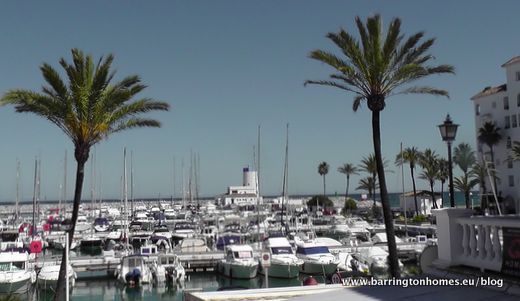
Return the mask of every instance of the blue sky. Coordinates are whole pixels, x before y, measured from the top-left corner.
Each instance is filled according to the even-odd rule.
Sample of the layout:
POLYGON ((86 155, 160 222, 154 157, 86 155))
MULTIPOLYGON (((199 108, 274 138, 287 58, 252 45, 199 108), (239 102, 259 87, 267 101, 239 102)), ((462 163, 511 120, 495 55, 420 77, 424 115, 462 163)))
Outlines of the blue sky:
MULTIPOLYGON (((437 41, 432 49, 437 64, 454 64, 457 74, 429 78, 419 83, 449 90, 451 99, 417 95, 390 98, 382 115, 383 155, 393 163, 401 143, 422 149, 430 147, 445 157, 447 148, 440 138, 437 127, 449 112, 460 127, 457 141, 475 144, 473 108, 469 98, 484 87, 505 82, 505 74, 500 65, 512 57, 520 54, 520 41, 516 27, 520 5, 519 1, 502 1, 498 5, 485 1, 87 1, 11 1, 2 3, 0 14, 0 94, 15 87, 39 90, 43 82, 38 66, 45 61, 57 67, 60 57, 70 58, 70 48, 77 47, 95 56, 111 53, 115 55, 116 78, 138 73, 149 87, 141 95, 168 101, 172 106, 171 112, 151 114, 163 123, 162 129, 141 129, 115 135, 97 146, 97 190, 106 198, 119 197, 124 145, 134 153, 135 193, 137 197, 170 196, 173 192, 173 157, 176 161, 177 195, 180 196, 181 161, 183 157, 187 169, 191 149, 200 155, 200 183, 202 196, 224 193, 228 185, 241 184, 241 167, 252 164, 257 126, 262 125, 261 165, 263 194, 277 194, 281 192, 286 123, 290 123, 289 193, 318 193, 322 188, 316 165, 325 160, 332 166, 327 179, 328 193, 343 193, 346 179, 335 170, 344 162, 357 163, 372 150, 370 114, 365 106, 355 113, 351 109, 352 96, 333 89, 315 86, 303 87, 304 80, 325 78, 331 69, 306 57, 315 48, 335 50, 324 35, 341 27, 354 31, 354 17, 381 13, 386 24, 393 17, 400 17, 405 34, 426 31, 426 37, 436 37, 437 41)), ((22 199, 31 199, 34 157, 40 153, 42 160, 42 198, 56 199, 63 176, 63 155, 68 150, 68 196, 72 196, 75 166, 71 142, 56 128, 47 122, 29 114, 15 114, 12 107, 0 107, 0 201, 12 200, 15 196, 16 159, 21 161, 22 199)), ((387 176, 389 191, 400 191, 400 176, 398 172, 387 176)), ((89 163, 84 189, 84 197, 89 199, 89 163)), ((418 180, 418 188, 426 188, 428 183, 418 180)), ((353 177, 351 186, 356 187, 360 177, 353 177)), ((407 173, 406 187, 410 187, 407 173)))

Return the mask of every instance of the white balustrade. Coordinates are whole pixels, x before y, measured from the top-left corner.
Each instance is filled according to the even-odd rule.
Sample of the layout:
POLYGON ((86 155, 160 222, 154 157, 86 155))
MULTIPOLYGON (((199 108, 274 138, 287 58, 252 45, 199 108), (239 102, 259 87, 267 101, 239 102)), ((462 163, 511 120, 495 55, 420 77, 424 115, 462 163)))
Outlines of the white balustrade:
POLYGON ((520 216, 471 216, 472 211, 467 209, 451 208, 444 208, 437 210, 432 210, 437 219, 438 249, 438 258, 433 264, 444 267, 448 266, 463 265, 484 269, 496 271, 500 271, 502 266, 502 227, 520 228, 520 216))

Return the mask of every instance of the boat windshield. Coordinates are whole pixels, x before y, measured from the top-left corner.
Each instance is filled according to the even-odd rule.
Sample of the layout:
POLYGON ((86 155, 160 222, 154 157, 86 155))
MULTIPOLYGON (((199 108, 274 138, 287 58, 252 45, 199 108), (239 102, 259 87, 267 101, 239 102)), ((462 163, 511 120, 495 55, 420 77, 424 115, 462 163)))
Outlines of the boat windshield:
POLYGON ((252 258, 253 256, 252 257, 252 252, 250 251, 240 251, 238 252, 234 252, 234 257, 237 258, 252 258))
POLYGON ((8 262, 3 262, 1 263, 0 264, 0 271, 10 271, 10 266, 12 265, 8 262))
POLYGON ((177 230, 187 230, 195 228, 192 226, 194 225, 192 225, 188 223, 176 223, 174 229, 177 230))
POLYGON ((271 250, 272 254, 274 255, 289 254, 293 254, 292 248, 290 247, 272 247, 271 250))
POLYGON ((25 270, 25 263, 24 261, 21 261, 17 262, 13 262, 12 265, 12 269, 15 270, 25 270))
POLYGON ((307 255, 320 254, 329 253, 329 249, 327 247, 323 246, 315 246, 317 247, 312 247, 302 248, 298 247, 297 249, 297 253, 300 254, 307 255))

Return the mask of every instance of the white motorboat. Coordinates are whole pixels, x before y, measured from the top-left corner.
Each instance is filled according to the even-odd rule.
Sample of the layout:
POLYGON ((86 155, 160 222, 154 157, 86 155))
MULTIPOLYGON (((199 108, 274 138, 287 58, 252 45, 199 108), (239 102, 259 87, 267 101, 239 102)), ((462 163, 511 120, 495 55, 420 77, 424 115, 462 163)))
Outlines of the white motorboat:
POLYGON ((315 241, 306 241, 304 242, 300 241, 295 244, 297 245, 296 256, 304 261, 304 263, 300 271, 307 274, 317 274, 328 275, 332 274, 336 272, 339 261, 337 257, 330 253, 328 247, 315 241))
POLYGON ((8 294, 13 293, 24 293, 28 291, 33 283, 36 281, 36 273, 28 268, 29 258, 29 254, 26 252, 22 253, 16 252, 0 252, 0 293, 8 294))
POLYGON ((258 261, 254 259, 253 255, 253 251, 250 245, 230 245, 225 247, 225 259, 221 260, 218 264, 218 271, 225 276, 232 278, 246 279, 250 279, 256 277, 258 270, 258 261))
MULTIPOLYGON (((274 237, 266 239, 265 246, 271 255, 271 264, 268 270, 268 277, 287 278, 295 278, 299 276, 300 269, 304 263, 302 259, 297 258, 287 238, 283 237, 274 237)), ((265 272, 262 268, 259 273, 265 274, 265 272)))
POLYGON ((208 247, 204 238, 199 237, 197 238, 187 238, 183 239, 175 249, 176 252, 191 252, 202 253, 210 251, 209 247, 208 247))
POLYGON ((77 218, 77 220, 75 228, 75 232, 80 232, 78 233, 84 232, 90 230, 92 225, 88 222, 87 217, 83 215, 79 215, 77 218))
MULTIPOLYGON (((368 272, 372 275, 386 275, 388 272, 388 252, 380 247, 376 246, 371 246, 373 247, 359 249, 359 252, 352 254, 353 258, 356 260, 358 265, 362 267, 368 267, 368 272)), ((398 261, 399 267, 403 269, 403 265, 401 261, 398 261)))
POLYGON ((117 269, 117 277, 119 281, 125 284, 132 286, 138 286, 141 284, 148 284, 152 283, 153 279, 152 271, 150 269, 147 262, 149 256, 140 254, 131 255, 122 257, 121 262, 117 269))
MULTIPOLYGON (((50 290, 55 291, 58 281, 60 268, 61 264, 57 263, 55 264, 45 264, 40 270, 37 276, 37 281, 39 289, 50 290)), ((75 280, 77 277, 70 263, 68 268, 69 286, 73 288, 75 284, 75 280)))
POLYGON ((183 283, 186 277, 186 272, 180 260, 176 254, 170 253, 164 254, 159 254, 159 264, 165 268, 166 272, 166 281, 171 284, 178 283, 183 283))
POLYGON ((183 221, 185 222, 176 222, 174 228, 172 235, 172 239, 174 243, 179 241, 185 238, 192 237, 196 234, 195 227, 196 226, 192 223, 188 222, 183 221))

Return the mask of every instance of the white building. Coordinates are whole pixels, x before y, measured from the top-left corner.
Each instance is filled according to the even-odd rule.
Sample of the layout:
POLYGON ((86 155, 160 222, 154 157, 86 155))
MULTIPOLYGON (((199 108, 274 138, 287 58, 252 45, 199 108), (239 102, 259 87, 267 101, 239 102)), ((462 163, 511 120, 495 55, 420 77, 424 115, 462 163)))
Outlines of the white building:
MULTIPOLYGON (((496 193, 506 199, 504 206, 512 208, 516 208, 516 212, 519 212, 520 206, 520 162, 514 162, 509 159, 512 143, 515 141, 520 141, 520 55, 511 59, 502 65, 506 72, 506 83, 495 87, 488 86, 471 98, 474 102, 476 138, 479 134, 479 130, 485 122, 493 122, 500 128, 502 139, 493 149, 495 162, 494 163, 498 178, 496 193)), ((480 144, 477 137, 477 153, 478 159, 481 163, 485 160, 491 162, 490 150, 488 146, 480 144)), ((489 178, 486 184, 488 193, 492 193, 489 178)))
POLYGON ((226 194, 222 195, 217 198, 217 203, 223 206, 230 205, 254 205, 258 202, 262 203, 262 198, 258 194, 257 171, 250 171, 248 166, 243 169, 243 182, 242 186, 229 186, 226 194))

